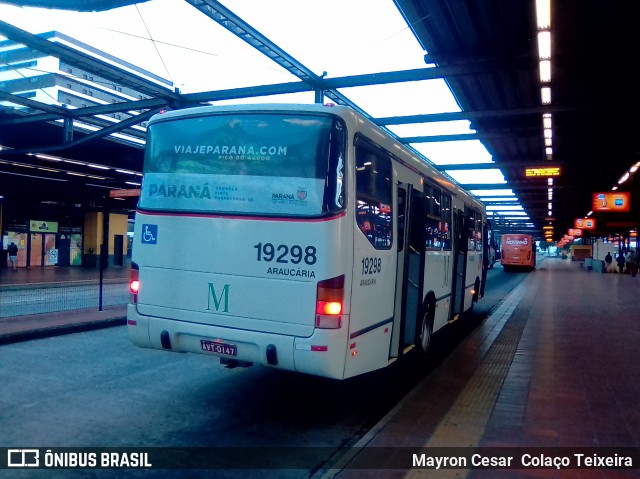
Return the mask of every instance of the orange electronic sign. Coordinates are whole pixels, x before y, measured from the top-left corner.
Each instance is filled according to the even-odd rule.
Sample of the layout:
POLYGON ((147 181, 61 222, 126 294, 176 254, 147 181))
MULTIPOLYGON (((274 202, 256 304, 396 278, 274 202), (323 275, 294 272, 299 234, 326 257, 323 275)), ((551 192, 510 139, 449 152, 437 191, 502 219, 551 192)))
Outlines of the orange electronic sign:
POLYGON ((607 192, 605 193, 593 193, 593 211, 597 211, 624 212, 628 212, 630 208, 630 192, 607 192))
POLYGON ((553 166, 555 167, 529 167, 525 168, 525 177, 549 177, 560 176, 560 167, 553 166))
POLYGON ((574 227, 580 229, 591 230, 595 230, 596 226, 596 224, 595 219, 587 218, 577 218, 579 219, 575 219, 574 227))
POLYGON ((582 236, 582 229, 576 228, 569 228, 568 231, 568 235, 571 236, 582 236))

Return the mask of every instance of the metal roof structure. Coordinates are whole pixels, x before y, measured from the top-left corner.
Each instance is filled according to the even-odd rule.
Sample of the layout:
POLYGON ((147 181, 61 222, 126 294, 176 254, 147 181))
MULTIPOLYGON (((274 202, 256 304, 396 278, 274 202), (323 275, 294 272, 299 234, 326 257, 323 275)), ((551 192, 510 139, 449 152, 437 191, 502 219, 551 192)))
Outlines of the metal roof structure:
MULTIPOLYGON (((634 23, 640 12, 640 4, 633 2, 602 2, 571 0, 551 0, 551 73, 551 81, 541 82, 535 0, 498 2, 491 0, 393 0, 425 51, 425 68, 341 77, 319 76, 219 2, 212 0, 185 1, 296 76, 300 81, 185 94, 148 83, 116 66, 38 37, 0 20, 0 35, 117 82, 131 86, 150 95, 149 99, 69 110, 12 95, 0 86, 0 101, 10 101, 29 108, 29 114, 0 109, 0 143, 13 149, 0 151, 0 169, 25 174, 5 161, 20 162, 26 153, 63 153, 67 158, 98 156, 104 164, 123 169, 140 169, 142 150, 105 139, 107 134, 125 130, 163 108, 180 108, 205 102, 313 90, 319 102, 325 96, 335 102, 360 108, 341 91, 348 87, 444 78, 464 111, 378 118, 371 119, 381 126, 468 119, 477 133, 399 138, 407 144, 480 138, 505 176, 508 188, 513 188, 539 233, 544 225, 553 224, 558 238, 591 210, 593 192, 610 191, 633 165, 640 161, 640 140, 636 133, 640 121, 634 114, 640 102, 634 54, 640 44, 634 23), (68 129, 74 120, 90 120, 95 114, 137 111, 139 115, 90 134, 64 135, 65 128, 50 125, 53 120, 64 119, 68 129), (560 176, 553 178, 553 200, 549 200, 549 179, 525 177, 526 167, 559 166, 560 176), (543 115, 550 115, 552 124, 551 153, 546 148, 543 115), (550 87, 551 103, 541 103, 541 87, 550 87)), ((639 220, 640 210, 638 175, 619 185, 620 191, 631 191, 632 212, 618 213, 607 232, 620 232, 639 220)), ((137 2, 130 0, 95 0, 91 2, 64 0, 5 2, 81 10, 103 10, 137 2)), ((37 181, 38 174, 15 177, 10 188, 25 188, 21 180, 37 181)), ((470 165, 439 165, 440 170, 471 169, 470 165)), ((483 189, 489 186, 464 184, 465 189, 483 189)), ((122 183, 127 175, 114 175, 113 183, 122 183)), ((83 179, 75 185, 81 191, 83 179)), ((496 167, 488 164, 472 168, 496 167)))

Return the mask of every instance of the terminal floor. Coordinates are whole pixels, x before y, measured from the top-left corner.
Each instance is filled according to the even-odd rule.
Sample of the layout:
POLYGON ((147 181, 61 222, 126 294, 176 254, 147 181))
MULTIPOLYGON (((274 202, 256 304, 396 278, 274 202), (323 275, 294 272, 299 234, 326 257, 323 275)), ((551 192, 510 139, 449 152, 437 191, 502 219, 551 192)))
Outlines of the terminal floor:
MULTIPOLYGON (((640 477, 640 470, 591 469, 587 470, 421 470, 413 468, 365 470, 350 467, 364 448, 483 447, 568 447, 640 447, 640 277, 586 271, 577 263, 550 257, 539 264, 463 342, 353 448, 353 454, 345 456, 327 477, 354 478, 454 477, 459 478, 597 478, 608 479, 640 477)), ((38 331, 32 338, 61 333, 74 326, 124 324, 125 310, 123 306, 106 311, 80 311, 28 316, 0 321, 0 345, 12 333, 10 327, 23 324, 22 339, 30 339, 28 330, 38 331)), ((54 267, 53 271, 24 270, 16 273, 0 269, 0 286, 59 281, 94 281, 96 272, 54 267)), ((105 277, 124 281, 128 276, 128 268, 116 268, 106 272, 105 277)))
MULTIPOLYGON (((527 277, 479 327, 357 445, 364 448, 482 447, 559 448, 594 447, 601 448, 640 448, 640 277, 587 271, 574 262, 558 259, 546 259, 527 277)), ((345 479, 365 477, 387 478, 598 478, 607 479, 640 477, 640 464, 635 470, 593 469, 556 470, 548 469, 509 470, 505 469, 437 470, 420 469, 364 471, 343 464, 344 469, 334 477, 345 479)))

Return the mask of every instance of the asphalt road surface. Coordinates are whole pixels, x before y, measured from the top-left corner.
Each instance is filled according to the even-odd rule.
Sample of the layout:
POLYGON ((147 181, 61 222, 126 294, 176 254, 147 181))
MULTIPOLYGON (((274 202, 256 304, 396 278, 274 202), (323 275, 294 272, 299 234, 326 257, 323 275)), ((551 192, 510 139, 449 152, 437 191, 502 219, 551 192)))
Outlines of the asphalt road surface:
MULTIPOLYGON (((249 448, 259 455, 273 447, 282 455, 280 467, 262 470, 218 469, 213 471, 123 470, 112 469, 0 470, 0 477, 22 478, 133 477, 298 478, 315 477, 365 434, 476 327, 528 273, 506 273, 497 265, 490 273, 485 298, 476 304, 473 314, 456 323, 455 327, 433 339, 438 342, 430 366, 419 368, 410 362, 398 362, 386 369, 341 382, 260 367, 225 369, 215 359, 205 355, 177 354, 137 348, 129 342, 125 326, 1 346, 2 384, 0 391, 0 447, 86 447, 249 448), (299 468, 293 468, 296 461, 285 456, 297 454, 297 447, 309 448, 310 455, 299 468)), ((229 463, 238 459, 228 456, 229 463)))

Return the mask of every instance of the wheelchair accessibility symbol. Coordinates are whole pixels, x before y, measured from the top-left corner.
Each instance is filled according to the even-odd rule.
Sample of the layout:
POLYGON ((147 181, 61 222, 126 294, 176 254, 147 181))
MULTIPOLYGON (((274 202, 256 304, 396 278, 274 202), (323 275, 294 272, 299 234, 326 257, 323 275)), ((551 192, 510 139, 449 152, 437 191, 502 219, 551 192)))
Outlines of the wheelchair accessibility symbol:
POLYGON ((151 224, 142 224, 142 231, 141 240, 142 244, 157 244, 158 230, 158 226, 151 224))

